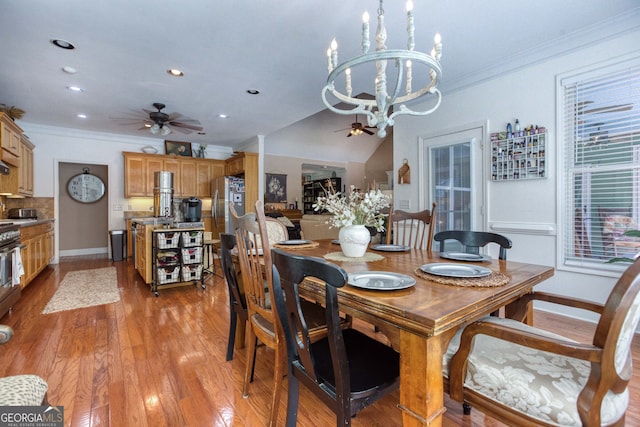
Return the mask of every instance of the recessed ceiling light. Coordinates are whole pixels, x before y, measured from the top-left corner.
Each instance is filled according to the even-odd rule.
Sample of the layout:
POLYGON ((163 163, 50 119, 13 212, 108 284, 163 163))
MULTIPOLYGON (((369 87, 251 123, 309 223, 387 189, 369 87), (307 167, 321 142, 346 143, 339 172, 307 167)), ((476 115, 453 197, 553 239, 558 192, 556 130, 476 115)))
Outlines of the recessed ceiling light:
POLYGON ((260 93, 258 90, 254 89, 250 89, 246 91, 247 93, 252 95, 256 95, 260 93))
POLYGON ((71 50, 75 49, 75 46, 71 43, 65 40, 59 39, 53 39, 52 38, 51 43, 60 48, 64 49, 71 50))
POLYGON ((223 119, 228 118, 228 115, 226 114, 220 113, 222 114, 218 114, 218 118, 222 118, 223 119))
POLYGON ((180 77, 184 76, 184 74, 181 70, 172 68, 172 69, 167 70, 167 73, 173 76, 180 77))
POLYGON ((62 69, 65 73, 70 74, 76 74, 78 70, 73 67, 69 66, 64 66, 62 69))
POLYGON ((74 92, 84 92, 84 89, 81 88, 77 86, 67 86, 67 89, 74 92))
POLYGON ((82 119, 86 119, 87 117, 87 115, 82 113, 80 113, 76 115, 76 117, 82 119))

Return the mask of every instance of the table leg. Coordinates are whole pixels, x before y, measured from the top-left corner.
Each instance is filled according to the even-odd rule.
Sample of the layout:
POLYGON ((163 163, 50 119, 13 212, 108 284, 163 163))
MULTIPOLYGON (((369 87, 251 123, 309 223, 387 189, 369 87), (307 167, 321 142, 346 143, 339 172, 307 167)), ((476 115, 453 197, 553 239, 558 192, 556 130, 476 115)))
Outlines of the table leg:
POLYGON ((446 348, 441 336, 427 337, 421 337, 406 331, 400 331, 400 408, 403 412, 403 426, 422 426, 426 425, 438 427, 442 427, 442 416, 445 411, 442 369, 442 356, 446 348))

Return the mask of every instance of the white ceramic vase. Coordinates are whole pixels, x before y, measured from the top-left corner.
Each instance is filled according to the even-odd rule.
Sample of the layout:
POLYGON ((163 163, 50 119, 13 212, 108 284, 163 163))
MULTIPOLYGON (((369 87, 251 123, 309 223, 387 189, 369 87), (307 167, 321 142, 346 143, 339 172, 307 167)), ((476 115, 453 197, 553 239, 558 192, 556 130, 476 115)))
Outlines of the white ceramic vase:
POLYGON ((343 226, 339 231, 339 238, 340 244, 343 254, 347 257, 361 257, 365 254, 371 238, 371 235, 368 229, 363 225, 351 225, 349 226, 343 226))

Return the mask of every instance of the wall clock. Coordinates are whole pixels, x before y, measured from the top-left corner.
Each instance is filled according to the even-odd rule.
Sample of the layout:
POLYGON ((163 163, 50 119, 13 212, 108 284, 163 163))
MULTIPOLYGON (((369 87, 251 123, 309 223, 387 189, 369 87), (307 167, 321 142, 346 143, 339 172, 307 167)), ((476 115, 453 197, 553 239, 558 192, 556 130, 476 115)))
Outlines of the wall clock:
POLYGON ((89 173, 89 168, 84 168, 83 173, 73 176, 69 181, 67 185, 67 190, 71 198, 82 203, 93 203, 101 199, 105 193, 105 185, 101 178, 89 173))

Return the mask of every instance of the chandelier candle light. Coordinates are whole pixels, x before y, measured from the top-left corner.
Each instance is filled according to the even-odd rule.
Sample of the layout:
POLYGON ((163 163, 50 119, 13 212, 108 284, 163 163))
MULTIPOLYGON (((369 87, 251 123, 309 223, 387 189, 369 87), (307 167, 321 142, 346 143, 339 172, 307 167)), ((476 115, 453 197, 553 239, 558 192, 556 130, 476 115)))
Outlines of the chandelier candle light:
POLYGON ((441 75, 440 59, 442 52, 442 46, 440 34, 435 35, 433 48, 430 55, 415 51, 413 4, 411 0, 407 1, 407 49, 388 50, 386 44, 387 35, 384 20, 383 0, 380 0, 378 11, 378 24, 376 34, 376 52, 369 52, 369 14, 365 10, 362 21, 362 54, 338 65, 337 41, 333 39, 327 52, 328 64, 328 73, 327 83, 322 92, 322 99, 327 108, 336 113, 345 115, 358 114, 366 115, 369 126, 378 127, 378 136, 382 138, 386 136, 386 127, 394 125, 394 117, 404 114, 413 115, 427 115, 435 111, 441 103, 441 92, 436 88, 441 75), (359 65, 374 63, 377 71, 375 82, 375 100, 368 100, 352 97, 352 68, 359 65), (404 104, 426 95, 435 95, 436 103, 432 108, 422 111, 413 111, 404 104), (428 70, 428 80, 424 86, 417 90, 412 90, 413 68, 418 65, 424 65, 428 70), (387 81, 386 68, 388 59, 396 63, 397 73, 394 88, 390 95, 387 90, 387 81), (336 108, 327 99, 327 93, 331 93, 335 98, 354 107, 348 110, 336 108), (345 93, 340 92, 335 85, 337 79, 344 74, 345 78, 345 93), (405 94, 401 94, 403 78, 405 82, 405 94))

